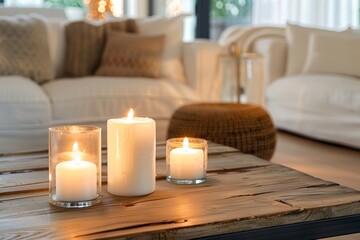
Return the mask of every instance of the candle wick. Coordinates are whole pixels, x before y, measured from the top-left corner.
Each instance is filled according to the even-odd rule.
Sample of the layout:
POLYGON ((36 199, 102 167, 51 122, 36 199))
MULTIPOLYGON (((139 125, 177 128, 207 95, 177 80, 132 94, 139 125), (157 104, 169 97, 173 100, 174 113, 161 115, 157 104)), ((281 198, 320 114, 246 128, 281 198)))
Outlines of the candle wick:
POLYGON ((183 141, 183 148, 188 149, 189 147, 189 142, 187 137, 185 137, 183 141))
POLYGON ((131 108, 128 114, 127 119, 130 120, 128 121, 133 120, 134 114, 134 112, 132 108, 131 108))

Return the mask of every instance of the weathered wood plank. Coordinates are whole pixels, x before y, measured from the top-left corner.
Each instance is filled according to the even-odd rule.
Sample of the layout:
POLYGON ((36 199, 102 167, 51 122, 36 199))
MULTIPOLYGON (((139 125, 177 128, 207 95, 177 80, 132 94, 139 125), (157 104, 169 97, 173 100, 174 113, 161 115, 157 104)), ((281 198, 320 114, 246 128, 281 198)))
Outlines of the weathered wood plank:
MULTIPOLYGON (((175 195, 191 195, 199 192, 209 194, 213 192, 212 199, 222 198, 227 199, 234 199, 235 201, 244 197, 256 197, 270 199, 269 201, 275 201, 281 204, 299 208, 304 207, 298 198, 302 198, 307 199, 307 205, 310 201, 317 206, 325 206, 345 203, 351 200, 360 200, 360 193, 356 191, 346 188, 308 176, 290 169, 285 173, 282 168, 279 170, 276 165, 271 165, 258 168, 249 168, 245 170, 239 170, 216 173, 210 173, 206 183, 196 186, 192 186, 174 185, 162 180, 157 181, 157 193, 161 193, 161 196, 154 194, 145 197, 152 200, 171 198, 175 195), (283 172, 282 178, 268 179, 272 174, 276 174, 279 172, 283 172), (234 179, 239 180, 234 184, 234 179)), ((21 212, 23 212, 22 208, 28 200, 28 196, 26 199, 21 199, 9 201, 3 201, 2 208, 4 214, 7 208, 7 203, 12 203, 8 209, 8 214, 14 212, 14 206, 21 212)), ((136 204, 139 198, 118 198, 128 200, 123 204, 132 206, 136 204)), ((105 185, 102 192, 107 196, 105 185)), ((48 191, 44 191, 45 196, 48 191)))
POLYGON ((11 172, 22 171, 28 170, 26 171, 41 169, 48 168, 48 154, 46 153, 40 153, 38 154, 33 155, 31 154, 27 155, 23 155, 17 156, 18 155, 6 156, 0 157, 0 174, 7 174, 11 172))
MULTIPOLYGON (((0 201, 2 198, 2 193, 9 192, 7 193, 29 190, 29 189, 38 190, 48 188, 47 181, 48 183, 48 169, 47 168, 32 172, 14 172, 11 174, 6 174, 0 175, 0 201)), ((260 166, 269 165, 270 163, 257 158, 251 155, 247 155, 236 152, 231 151, 223 153, 217 152, 209 157, 208 164, 208 171, 210 172, 222 170, 226 169, 250 167, 251 166, 260 166)), ((166 160, 158 160, 156 164, 157 166, 157 178, 161 179, 166 176, 166 160)), ((102 165, 102 169, 103 183, 106 183, 107 175, 107 169, 106 165, 102 165)))
MULTIPOLYGON (((20 158, 22 171, 11 171, 0 175, 0 239, 17 238, 81 239, 120 238, 186 239, 268 227, 360 213, 360 192, 318 179, 285 167, 273 164, 255 157, 242 154, 233 149, 214 144, 214 148, 210 148, 208 175, 206 183, 198 185, 177 185, 169 183, 164 179, 165 173, 164 144, 158 146, 159 158, 157 165, 158 178, 155 192, 147 196, 135 197, 123 197, 113 196, 107 193, 105 181, 103 187, 103 200, 99 205, 85 209, 63 209, 48 205, 47 176, 47 169, 42 168, 29 171, 25 168, 26 159, 20 158)), ((103 167, 104 181, 106 178, 106 167, 103 167)), ((0 160, 0 165, 11 160, 0 160)), ((19 165, 11 165, 19 170, 19 165)))
MULTIPOLYGON (((38 153, 29 153, 8 155, 4 156, 0 156, 0 175, 3 175, 16 172, 30 171, 48 169, 48 152, 40 152, 38 153)), ((219 153, 232 152, 237 152, 239 151, 233 148, 220 145, 215 143, 209 142, 209 155, 215 155, 219 153)), ((162 160, 166 158, 166 146, 164 142, 159 142, 161 143, 157 143, 156 154, 158 160, 162 160)), ((107 158, 107 150, 103 148, 102 153, 102 160, 103 164, 106 164, 107 158)))
MULTIPOLYGON (((242 220, 253 220, 253 226, 237 224, 237 230, 245 230, 268 226, 273 226, 277 223, 289 223, 288 218, 293 222, 313 220, 326 217, 332 217, 340 206, 341 213, 360 213, 360 194, 353 190, 353 196, 348 196, 355 203, 350 206, 343 206, 334 198, 338 204, 333 207, 329 202, 324 205, 319 204, 314 208, 318 210, 290 206, 279 201, 276 192, 264 192, 264 188, 257 193, 249 194, 254 188, 253 184, 239 182, 233 186, 224 187, 241 173, 231 172, 227 174, 210 174, 208 182, 201 186, 186 186, 174 185, 163 181, 159 181, 156 192, 150 195, 142 197, 119 197, 111 196, 105 192, 104 201, 99 205, 90 209, 75 210, 61 209, 47 205, 47 196, 41 196, 25 202, 21 200, 11 202, 11 207, 3 209, 2 213, 6 220, 0 220, 0 232, 7 234, 18 231, 13 226, 9 228, 9 224, 16 222, 21 229, 26 228, 36 230, 38 226, 44 227, 54 230, 47 236, 72 238, 82 236, 97 238, 105 236, 135 234, 140 231, 147 229, 156 235, 161 233, 165 229, 171 229, 175 227, 184 227, 214 224, 214 222, 223 222, 231 225, 242 220), (282 212, 282 217, 273 217, 282 212), (16 212, 15 216, 13 214, 15 206, 16 212), (206 191, 207 198, 203 198, 206 191), (255 218, 263 221, 254 221, 255 218), (86 221, 86 224, 78 224, 86 221)), ((175 235, 180 239, 185 239, 184 234, 191 234, 186 236, 191 236, 192 231, 183 229, 182 235, 175 235)), ((327 195, 319 195, 319 200, 327 199, 327 195)), ((203 226, 202 234, 207 234, 206 227, 203 226)), ((349 199, 342 199, 345 204, 349 199)), ((331 191, 336 192, 338 188, 331 191)))

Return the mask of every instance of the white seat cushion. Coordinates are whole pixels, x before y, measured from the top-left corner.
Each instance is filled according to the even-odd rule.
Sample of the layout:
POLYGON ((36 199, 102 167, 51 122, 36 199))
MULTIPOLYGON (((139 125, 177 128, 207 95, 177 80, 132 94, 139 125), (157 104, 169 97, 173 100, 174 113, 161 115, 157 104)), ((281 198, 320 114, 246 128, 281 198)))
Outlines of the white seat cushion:
POLYGON ((342 75, 329 74, 327 75, 323 74, 321 75, 300 75, 283 78, 273 83, 267 90, 267 107, 274 121, 277 128, 286 130, 313 138, 358 148, 360 148, 360 79, 353 77, 342 75))
POLYGON ((53 113, 53 123, 61 122, 63 124, 67 122, 75 123, 94 122, 105 121, 110 118, 126 116, 129 109, 133 108, 136 116, 145 116, 155 119, 169 119, 174 111, 182 105, 197 100, 194 93, 186 86, 176 81, 160 79, 115 77, 89 76, 89 77, 61 79, 44 84, 43 87, 51 100, 53 113))
POLYGON ((277 102, 282 105, 299 109, 299 110, 303 109, 324 112, 332 112, 336 110, 340 112, 347 112, 351 111, 360 113, 360 79, 358 78, 349 76, 332 74, 312 74, 307 75, 296 75, 282 78, 273 83, 267 90, 267 97, 269 100, 277 102))
POLYGON ((1 115, 0 120, 0 129, 9 130, 15 126, 15 129, 26 128, 35 128, 41 126, 48 126, 51 115, 50 103, 47 96, 39 85, 33 81, 27 78, 19 76, 0 76, 0 111, 1 115))

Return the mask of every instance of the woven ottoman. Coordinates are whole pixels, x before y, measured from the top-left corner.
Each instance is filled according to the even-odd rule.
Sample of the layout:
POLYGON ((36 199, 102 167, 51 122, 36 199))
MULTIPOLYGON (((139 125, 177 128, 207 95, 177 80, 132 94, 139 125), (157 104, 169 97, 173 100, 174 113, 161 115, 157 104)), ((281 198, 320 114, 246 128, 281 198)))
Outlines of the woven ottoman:
POLYGON ((276 143, 276 130, 268 113, 261 107, 256 105, 244 104, 220 103, 202 103, 183 106, 176 111, 171 118, 168 130, 168 138, 181 137, 191 137, 202 138, 207 140, 236 148, 242 152, 247 154, 251 154, 264 159, 270 160, 274 152, 276 143))

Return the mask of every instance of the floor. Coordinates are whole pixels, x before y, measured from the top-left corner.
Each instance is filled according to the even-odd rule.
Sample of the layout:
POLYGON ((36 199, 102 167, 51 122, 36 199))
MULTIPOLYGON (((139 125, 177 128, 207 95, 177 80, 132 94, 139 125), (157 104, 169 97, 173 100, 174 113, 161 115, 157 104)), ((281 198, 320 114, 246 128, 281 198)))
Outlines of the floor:
MULTIPOLYGON (((324 143, 305 138, 295 135, 283 132, 279 132, 277 138, 277 144, 275 153, 271 161, 297 170, 322 179, 338 183, 338 184, 356 189, 360 191, 360 151, 358 150, 338 146, 324 143)), ((356 240, 360 239, 360 233, 337 237, 327 238, 327 240, 356 240)))

